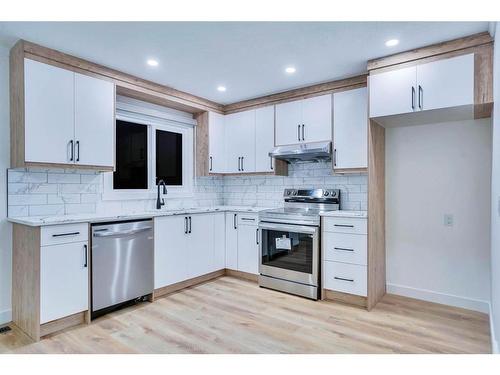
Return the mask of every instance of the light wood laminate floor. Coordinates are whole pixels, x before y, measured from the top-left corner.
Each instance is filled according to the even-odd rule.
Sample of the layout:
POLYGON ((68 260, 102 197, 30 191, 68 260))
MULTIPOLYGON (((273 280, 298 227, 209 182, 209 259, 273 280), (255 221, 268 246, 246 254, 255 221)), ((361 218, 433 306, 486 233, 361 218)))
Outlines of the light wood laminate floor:
POLYGON ((34 344, 17 329, 0 336, 0 352, 29 353, 490 353, 490 341, 488 315, 387 294, 371 312, 344 304, 322 301, 313 301, 257 287, 255 283, 231 277, 222 277, 159 299, 152 303, 145 303, 122 310, 97 319, 88 326, 80 326, 50 336, 34 344))

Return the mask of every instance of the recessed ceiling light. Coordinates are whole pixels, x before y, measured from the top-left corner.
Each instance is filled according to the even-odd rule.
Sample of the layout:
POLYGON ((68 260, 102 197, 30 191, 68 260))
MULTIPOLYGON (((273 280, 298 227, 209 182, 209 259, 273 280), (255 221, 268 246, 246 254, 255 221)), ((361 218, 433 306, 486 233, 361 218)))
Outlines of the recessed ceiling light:
POLYGON ((391 47, 395 46, 399 44, 399 40, 397 39, 390 39, 385 42, 385 44, 387 47, 391 47))
POLYGON ((147 62, 148 65, 154 67, 158 66, 159 64, 159 62, 157 60, 153 59, 148 59, 147 62))
POLYGON ((217 88, 218 91, 220 92, 224 92, 226 91, 226 87, 225 86, 219 85, 217 88))
POLYGON ((296 68, 292 66, 287 67, 285 68, 285 72, 288 74, 292 74, 296 72, 296 68))

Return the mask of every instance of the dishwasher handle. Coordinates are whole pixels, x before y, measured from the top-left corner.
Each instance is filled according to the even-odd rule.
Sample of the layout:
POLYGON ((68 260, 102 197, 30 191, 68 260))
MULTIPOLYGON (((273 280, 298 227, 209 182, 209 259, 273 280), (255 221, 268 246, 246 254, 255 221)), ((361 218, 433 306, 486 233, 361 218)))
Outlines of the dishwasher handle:
POLYGON ((141 228, 133 230, 125 231, 102 232, 94 232, 93 235, 95 237, 120 237, 132 235, 142 232, 152 230, 152 227, 144 227, 146 228, 141 228))

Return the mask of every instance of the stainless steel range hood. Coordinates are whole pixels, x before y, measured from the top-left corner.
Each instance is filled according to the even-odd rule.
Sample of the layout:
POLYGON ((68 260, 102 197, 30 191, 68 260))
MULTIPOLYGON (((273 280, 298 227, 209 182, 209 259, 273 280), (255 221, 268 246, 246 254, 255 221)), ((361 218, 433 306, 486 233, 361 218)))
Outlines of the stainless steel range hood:
POLYGON ((304 161, 314 161, 331 160, 332 152, 332 146, 330 141, 323 142, 315 142, 284 146, 279 146, 273 149, 268 155, 276 159, 284 160, 290 163, 294 163, 304 161))

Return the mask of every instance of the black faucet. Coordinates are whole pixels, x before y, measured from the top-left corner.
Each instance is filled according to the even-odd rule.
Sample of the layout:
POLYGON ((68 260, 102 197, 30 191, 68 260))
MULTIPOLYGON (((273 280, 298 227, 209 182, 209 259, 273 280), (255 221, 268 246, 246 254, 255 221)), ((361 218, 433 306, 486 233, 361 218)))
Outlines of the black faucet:
POLYGON ((164 185, 163 186, 163 194, 167 194, 167 190, 165 182, 163 180, 159 180, 157 184, 157 192, 158 192, 157 196, 156 209, 161 209, 161 206, 165 205, 165 202, 163 198, 160 198, 160 186, 164 185))

